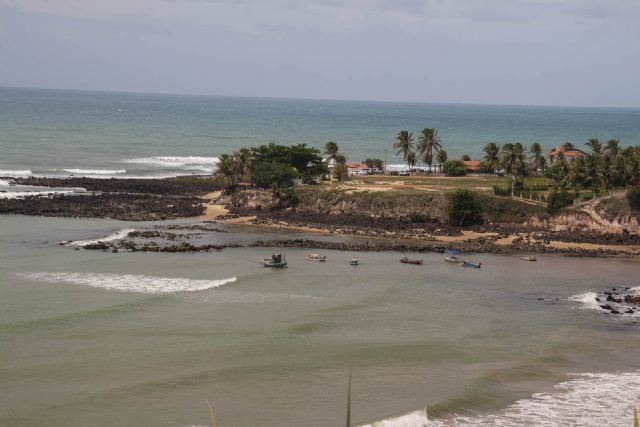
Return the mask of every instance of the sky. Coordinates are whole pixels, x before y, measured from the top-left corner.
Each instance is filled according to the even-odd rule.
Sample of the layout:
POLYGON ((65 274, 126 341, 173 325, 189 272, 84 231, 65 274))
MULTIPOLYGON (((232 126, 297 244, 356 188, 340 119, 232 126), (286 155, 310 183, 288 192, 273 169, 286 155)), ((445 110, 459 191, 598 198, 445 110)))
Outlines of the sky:
POLYGON ((640 0, 100 0, 0 0, 0 86, 238 96, 494 104, 640 107, 640 0))

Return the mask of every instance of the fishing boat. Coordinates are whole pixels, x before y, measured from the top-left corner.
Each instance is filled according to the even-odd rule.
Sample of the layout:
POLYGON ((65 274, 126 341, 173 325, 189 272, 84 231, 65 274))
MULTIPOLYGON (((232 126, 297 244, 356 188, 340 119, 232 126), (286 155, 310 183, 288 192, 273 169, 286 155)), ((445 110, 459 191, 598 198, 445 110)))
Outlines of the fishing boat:
POLYGON ((309 253, 306 255, 306 259, 312 261, 319 261, 323 262, 326 261, 326 256, 315 253, 309 253))
POLYGON ((446 255, 444 259, 445 259, 446 262, 454 263, 458 263, 462 262, 462 259, 457 256, 453 255, 446 255))
POLYGON ((423 260, 411 259, 405 256, 406 257, 401 258, 400 261, 402 263, 408 264, 421 265, 423 264, 423 260))
POLYGON ((270 258, 264 258, 262 261, 264 267, 281 268, 287 268, 286 255, 278 253, 273 253, 270 258))
POLYGON ((482 264, 481 262, 477 263, 472 262, 462 261, 462 266, 466 268, 477 268, 477 269, 481 268, 482 264))
POLYGON ((523 256, 525 257, 520 257, 520 259, 527 261, 534 262, 538 260, 535 257, 531 256, 523 256))
POLYGON ((349 261, 349 265, 354 266, 360 265, 359 264, 359 260, 356 258, 354 258, 349 261))

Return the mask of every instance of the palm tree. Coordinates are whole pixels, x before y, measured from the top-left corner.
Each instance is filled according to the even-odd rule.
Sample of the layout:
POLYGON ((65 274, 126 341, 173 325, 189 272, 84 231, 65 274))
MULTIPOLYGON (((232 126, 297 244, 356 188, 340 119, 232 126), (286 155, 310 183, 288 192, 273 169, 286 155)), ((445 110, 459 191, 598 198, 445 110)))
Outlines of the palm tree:
POLYGON ((403 157, 408 163, 410 153, 414 152, 413 151, 413 135, 409 132, 405 130, 399 132, 394 143, 394 148, 398 148, 399 150, 396 156, 401 152, 403 153, 403 157))
POLYGON ((325 144, 325 154, 329 155, 329 159, 331 159, 335 161, 336 155, 338 154, 339 148, 337 143, 332 141, 330 141, 325 144))
POLYGON ((604 151, 607 156, 616 157, 618 157, 618 155, 620 151, 620 141, 616 139, 611 139, 607 141, 604 151))
POLYGON ((437 160, 440 166, 440 172, 442 172, 443 164, 447 161, 448 157, 448 154, 446 150, 442 149, 440 149, 437 154, 437 160))
POLYGON ((434 150, 437 154, 443 149, 436 129, 432 128, 424 128, 421 132, 417 148, 418 156, 423 159, 425 163, 429 165, 429 171, 431 171, 434 157, 434 150))
POLYGON ((590 147, 594 155, 595 154, 601 154, 602 152, 602 144, 599 138, 590 138, 586 143, 586 145, 590 147))
POLYGON ((569 142, 565 142, 562 147, 563 148, 566 150, 573 150, 575 149, 575 145, 573 143, 569 142))
POLYGON ((217 172, 215 173, 220 176, 221 176, 226 185, 232 185, 238 182, 240 173, 239 166, 236 156, 231 155, 227 154, 222 154, 219 159, 217 172))
POLYGON ((524 162, 524 146, 520 143, 507 143, 502 146, 500 153, 500 166, 505 169, 507 173, 514 173, 515 169, 519 162, 524 162))
POLYGON ((486 144, 483 150, 486 153, 484 157, 484 161, 488 169, 494 170, 498 168, 499 164, 499 157, 500 147, 494 142, 486 144))
POLYGON ((415 151, 410 151, 412 152, 409 152, 406 159, 410 169, 411 170, 415 164, 417 160, 417 155, 415 151))
POLYGON ((532 156, 533 163, 535 168, 540 169, 544 172, 544 157, 542 154, 543 150, 541 145, 537 142, 532 144, 529 148, 529 152, 532 156))
POLYGON ((238 166, 238 171, 242 179, 250 179, 251 175, 251 170, 253 159, 253 154, 251 150, 247 148, 242 148, 234 153, 238 166))

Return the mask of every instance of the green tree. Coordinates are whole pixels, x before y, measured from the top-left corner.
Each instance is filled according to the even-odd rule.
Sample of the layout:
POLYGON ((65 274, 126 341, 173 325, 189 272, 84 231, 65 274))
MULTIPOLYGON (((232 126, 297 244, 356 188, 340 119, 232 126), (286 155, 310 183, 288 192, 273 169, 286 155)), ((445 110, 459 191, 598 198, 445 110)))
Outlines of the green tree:
POLYGON ((414 152, 413 139, 413 134, 405 130, 401 130, 397 135, 394 144, 394 148, 400 149, 396 155, 402 152, 404 160, 408 162, 410 154, 414 152))
POLYGON ((446 162, 448 158, 448 154, 446 150, 442 149, 438 151, 437 156, 437 160, 440 166, 440 172, 442 173, 444 163, 446 162))
POLYGON ((334 168, 333 170, 334 176, 338 181, 344 181, 348 179, 349 178, 347 166, 343 163, 341 164, 337 164, 334 168))
POLYGON ((434 153, 439 153, 442 149, 441 142, 436 129, 432 128, 424 128, 421 132, 417 148, 418 155, 425 163, 429 165, 429 171, 431 171, 434 158, 434 153))
POLYGON ((627 199, 631 207, 635 210, 640 210, 640 187, 638 186, 634 186, 627 191, 626 196, 627 199))
POLYGON ((500 160, 499 165, 508 173, 514 173, 518 162, 524 161, 524 147, 519 143, 506 143, 501 147, 500 154, 500 160))
POLYGON ((237 158, 233 155, 226 154, 222 154, 219 158, 217 166, 216 176, 221 178, 225 185, 231 185, 236 184, 240 180, 241 176, 241 172, 237 158))
POLYGON ((597 138, 590 138, 586 143, 586 145, 590 147, 592 151, 592 153, 596 155, 600 155, 602 152, 602 145, 601 141, 597 138))
POLYGON ((326 154, 330 157, 328 158, 334 160, 339 151, 339 148, 337 143, 332 141, 330 141, 325 144, 325 149, 324 154, 326 154))
POLYGON ((464 189, 458 189, 452 196, 447 209, 447 212, 451 221, 459 226, 477 223, 481 222, 483 209, 482 205, 477 194, 470 190, 464 189))
POLYGON ((565 190, 559 191, 552 191, 548 198, 548 205, 547 209, 549 213, 553 213, 557 212, 563 208, 569 206, 573 203, 574 197, 570 193, 565 190))
POLYGON ((541 144, 536 142, 532 144, 529 148, 529 153, 531 154, 531 158, 533 165, 536 170, 539 169, 544 173, 544 168, 546 163, 541 144))
POLYGON ((458 160, 452 160, 446 161, 443 165, 443 171, 445 175, 450 176, 463 176, 467 174, 467 167, 462 161, 458 160))
POLYGON ((620 141, 616 139, 611 139, 607 141, 607 142, 604 149, 604 153, 606 156, 613 157, 617 157, 620 153, 620 141))
POLYGON ((384 162, 380 159, 376 158, 367 158, 364 163, 366 164, 368 168, 374 168, 383 169, 384 162))
POLYGON ((254 163, 252 179, 255 184, 263 188, 269 188, 276 192, 277 192, 284 188, 291 187, 293 179, 299 177, 299 172, 291 165, 275 160, 262 160, 254 163))
POLYGON ((233 154, 234 155, 238 164, 239 173, 241 174, 241 179, 250 179, 252 174, 251 170, 253 161, 253 154, 251 150, 247 148, 242 148, 233 154))
POLYGON ((492 171, 496 170, 499 166, 500 161, 499 160, 500 147, 495 142, 491 142, 486 144, 483 150, 485 154, 483 161, 485 168, 492 171))
POLYGON ((461 158, 462 161, 470 161, 471 159, 471 157, 469 155, 465 154, 466 155, 462 155, 461 158))

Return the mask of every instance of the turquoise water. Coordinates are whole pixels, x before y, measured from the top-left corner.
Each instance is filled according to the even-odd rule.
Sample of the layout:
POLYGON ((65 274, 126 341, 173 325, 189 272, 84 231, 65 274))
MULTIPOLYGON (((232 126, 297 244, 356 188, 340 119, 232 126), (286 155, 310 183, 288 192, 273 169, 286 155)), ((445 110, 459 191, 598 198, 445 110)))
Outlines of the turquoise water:
POLYGON ((297 100, 109 93, 0 88, 0 170, 29 171, 35 174, 84 174, 101 171, 106 175, 174 175, 178 173, 205 173, 212 170, 212 159, 221 154, 245 146, 254 146, 272 141, 288 144, 303 142, 320 148, 328 140, 335 140, 352 161, 369 157, 384 158, 386 148, 389 162, 398 163, 392 146, 395 134, 404 128, 417 134, 424 126, 438 129, 445 147, 453 158, 466 153, 477 158, 486 142, 518 141, 528 144, 539 141, 547 149, 569 140, 580 145, 589 137, 619 138, 625 146, 640 144, 640 109, 535 107, 297 100))

